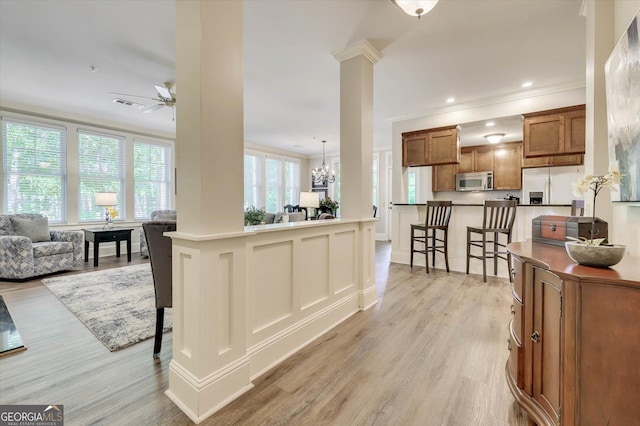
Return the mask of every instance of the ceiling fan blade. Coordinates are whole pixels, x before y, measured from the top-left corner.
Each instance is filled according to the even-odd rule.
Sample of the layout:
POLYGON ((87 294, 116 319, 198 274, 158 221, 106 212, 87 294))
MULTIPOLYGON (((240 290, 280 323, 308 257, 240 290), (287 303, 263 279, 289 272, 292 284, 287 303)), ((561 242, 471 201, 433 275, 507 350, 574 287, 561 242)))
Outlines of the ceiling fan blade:
POLYGON ((173 98, 170 92, 166 87, 156 85, 154 86, 158 93, 160 97, 164 100, 166 100, 171 101, 173 98))
POLYGON ((166 105, 164 104, 157 104, 155 105, 150 107, 143 111, 143 113, 151 113, 158 110, 159 109, 163 108, 166 105))
POLYGON ((109 92, 110 95, 125 96, 129 97, 133 97, 147 99, 161 101, 160 99, 153 98, 151 97, 135 95, 127 94, 123 93, 109 92))

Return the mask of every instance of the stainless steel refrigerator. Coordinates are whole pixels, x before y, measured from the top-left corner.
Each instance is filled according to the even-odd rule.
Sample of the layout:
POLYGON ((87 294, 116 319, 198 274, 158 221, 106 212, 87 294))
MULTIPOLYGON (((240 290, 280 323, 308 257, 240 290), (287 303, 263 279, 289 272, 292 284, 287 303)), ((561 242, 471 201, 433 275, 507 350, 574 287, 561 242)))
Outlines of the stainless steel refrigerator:
POLYGON ((584 166, 563 166, 559 167, 526 168, 522 170, 522 198, 521 203, 526 204, 534 204, 540 192, 541 194, 541 204, 559 204, 566 205, 571 204, 572 200, 578 198, 573 195, 571 183, 576 181, 584 176, 584 166), (533 197, 534 203, 530 202, 533 197))

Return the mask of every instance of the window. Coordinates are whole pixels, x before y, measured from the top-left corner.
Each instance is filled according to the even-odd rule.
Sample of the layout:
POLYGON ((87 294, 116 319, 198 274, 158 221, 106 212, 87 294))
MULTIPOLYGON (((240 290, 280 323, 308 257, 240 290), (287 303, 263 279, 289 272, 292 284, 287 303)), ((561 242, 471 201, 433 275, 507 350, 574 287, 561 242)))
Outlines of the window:
POLYGON ((288 161, 284 161, 284 180, 285 184, 284 205, 290 204, 295 205, 299 205, 300 183, 300 167, 298 162, 288 161))
POLYGON ((330 195, 332 192, 331 198, 339 203, 341 202, 341 165, 339 159, 332 159, 332 168, 335 172, 335 181, 333 185, 333 190, 331 193, 331 185, 330 188, 330 195))
POLYGON ((149 219, 152 211, 169 209, 171 205, 171 150, 169 145, 143 141, 134 140, 134 219, 149 219))
POLYGON ((124 138, 115 136, 82 131, 78 135, 78 168, 79 182, 78 221, 93 221, 102 220, 104 215, 104 208, 95 205, 94 193, 108 191, 118 193, 118 204, 115 209, 119 212, 118 218, 124 218, 124 190, 125 184, 124 167, 125 143, 124 138))
POLYGON ((244 209, 251 206, 264 207, 267 212, 281 212, 286 204, 298 205, 300 186, 300 163, 296 160, 285 158, 269 156, 259 153, 244 154, 244 209))
POLYGON ((244 208, 246 209, 252 206, 259 208, 263 206, 262 197, 262 167, 261 157, 245 154, 244 157, 244 208))
POLYGON ((415 204, 416 202, 417 184, 417 179, 416 172, 412 171, 408 172, 408 177, 407 202, 410 204, 415 204))
POLYGON ((375 153, 373 156, 372 171, 372 181, 373 193, 372 195, 373 205, 378 205, 378 172, 379 158, 379 154, 375 153))
POLYGON ((265 183, 266 191, 266 200, 265 207, 268 212, 275 212, 282 211, 284 205, 283 201, 282 180, 283 182, 282 161, 271 158, 266 158, 266 179, 265 183))
POLYGON ((3 183, 2 188, 4 193, 2 210, 4 214, 23 213, 39 213, 48 217, 50 222, 63 222, 66 218, 66 128, 43 125, 2 120, 3 144, 3 183))

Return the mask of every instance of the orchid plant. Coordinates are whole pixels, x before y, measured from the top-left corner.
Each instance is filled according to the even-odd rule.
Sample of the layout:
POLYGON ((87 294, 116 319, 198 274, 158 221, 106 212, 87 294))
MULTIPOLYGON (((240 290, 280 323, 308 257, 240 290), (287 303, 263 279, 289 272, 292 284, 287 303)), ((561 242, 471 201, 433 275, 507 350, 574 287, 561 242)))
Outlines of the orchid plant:
POLYGON ((578 197, 583 197, 590 189, 593 193, 593 207, 591 228, 590 235, 590 240, 583 237, 578 238, 568 237, 569 239, 581 242, 588 245, 596 246, 608 243, 606 238, 594 239, 596 214, 595 213, 597 196, 603 188, 607 188, 613 191, 617 191, 620 183, 620 173, 617 167, 609 167, 609 173, 605 175, 596 176, 588 174, 577 181, 572 183, 573 194, 578 197))

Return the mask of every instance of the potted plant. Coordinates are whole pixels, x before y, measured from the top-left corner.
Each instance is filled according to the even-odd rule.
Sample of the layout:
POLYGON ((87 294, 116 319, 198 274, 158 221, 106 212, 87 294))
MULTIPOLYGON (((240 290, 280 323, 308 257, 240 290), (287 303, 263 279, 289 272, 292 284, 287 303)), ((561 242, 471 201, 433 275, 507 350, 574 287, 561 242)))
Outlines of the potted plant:
POLYGON ((326 197, 320 201, 320 206, 322 206, 330 209, 333 215, 335 216, 336 212, 339 207, 339 203, 338 202, 333 200, 329 197, 326 197))
POLYGON ((254 206, 250 206, 252 207, 247 208, 244 213, 244 217, 245 225, 258 225, 263 221, 266 211, 264 208, 259 209, 254 206))
POLYGON ((566 237, 572 241, 565 242, 565 245, 568 255, 576 262, 583 265, 601 267, 606 267, 614 265, 621 261, 626 249, 623 245, 610 244, 606 238, 600 238, 594 239, 596 218, 595 213, 597 196, 603 188, 607 188, 613 191, 617 191, 617 186, 620 182, 620 173, 618 169, 614 167, 610 167, 609 174, 600 176, 586 175, 581 179, 572 183, 574 196, 583 196, 589 191, 593 191, 593 203, 590 236, 588 239, 583 237, 578 238, 566 237))

